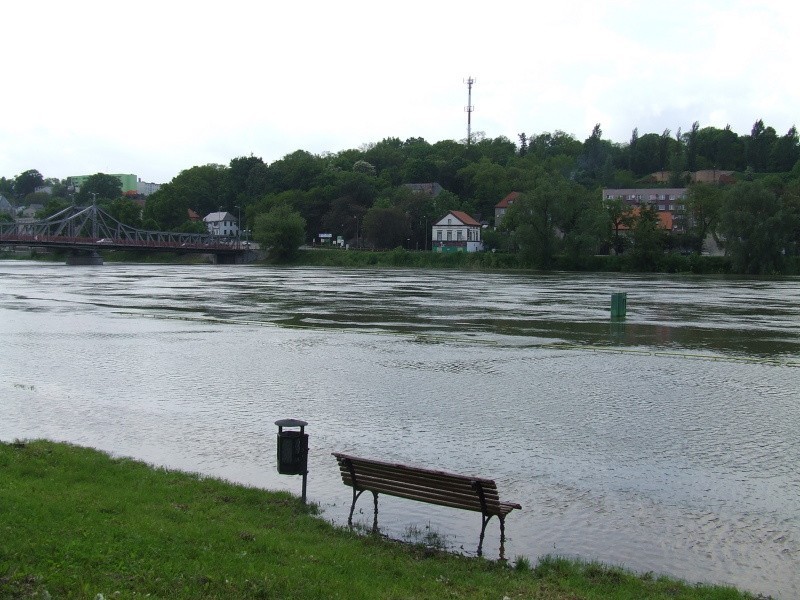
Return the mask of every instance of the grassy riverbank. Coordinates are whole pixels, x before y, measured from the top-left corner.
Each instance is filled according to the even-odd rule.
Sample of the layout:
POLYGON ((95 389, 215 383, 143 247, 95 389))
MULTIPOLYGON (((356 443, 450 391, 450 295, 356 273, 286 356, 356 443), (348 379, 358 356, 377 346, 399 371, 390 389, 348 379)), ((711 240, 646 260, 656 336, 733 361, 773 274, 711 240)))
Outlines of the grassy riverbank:
POLYGON ((468 558, 354 533, 331 525, 286 493, 273 493, 194 475, 156 468, 127 459, 114 459, 95 450, 42 441, 26 443, 0 443, 0 599, 21 598, 318 598, 536 598, 541 600, 616 599, 642 598, 728 600, 751 597, 729 588, 690 585, 656 576, 636 576, 622 570, 550 557, 534 566, 520 557, 509 565, 481 559, 468 558))
MULTIPOLYGON (((291 264, 299 266, 433 268, 479 270, 520 270, 529 271, 533 268, 524 262, 520 255, 498 252, 463 253, 459 252, 449 253, 410 251, 401 248, 380 252, 320 248, 311 250, 302 250, 291 264)), ((700 274, 731 274, 730 262, 726 257, 670 254, 665 254, 645 272, 700 274)), ((642 272, 628 255, 612 256, 597 255, 576 260, 566 256, 556 256, 551 267, 552 271, 595 272, 642 272)), ((788 273, 798 272, 798 265, 792 262, 788 273)))

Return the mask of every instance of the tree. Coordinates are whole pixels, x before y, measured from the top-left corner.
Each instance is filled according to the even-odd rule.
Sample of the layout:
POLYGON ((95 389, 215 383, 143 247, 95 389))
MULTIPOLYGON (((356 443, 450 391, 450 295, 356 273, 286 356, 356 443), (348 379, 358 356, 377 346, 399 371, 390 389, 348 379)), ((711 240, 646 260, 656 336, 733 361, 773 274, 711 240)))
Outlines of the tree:
POLYGON ((602 139, 602 131, 599 123, 594 126, 591 136, 583 143, 583 153, 578 159, 578 168, 575 178, 588 187, 600 184, 609 185, 613 179, 614 163, 615 157, 620 154, 620 150, 608 141, 602 139))
POLYGON ((112 200, 122 197, 122 182, 115 176, 102 173, 98 173, 88 177, 80 187, 80 190, 76 197, 79 202, 88 202, 94 199, 103 199, 112 200))
POLYGON ((557 225, 563 236, 561 244, 565 253, 570 259, 573 265, 578 265, 586 257, 594 255, 598 250, 603 240, 607 238, 607 220, 600 196, 595 190, 589 190, 573 182, 563 182, 560 200, 556 216, 557 225))
POLYGON ((10 200, 14 197, 14 179, 8 179, 5 177, 0 177, 0 195, 4 196, 10 200))
POLYGON ((695 253, 701 254, 704 242, 709 234, 713 234, 717 226, 722 198, 722 190, 718 187, 703 183, 695 183, 688 188, 685 205, 687 218, 686 229, 690 237, 695 253))
POLYGON ((493 214, 495 204, 513 190, 507 178, 508 170, 501 165, 494 162, 487 158, 482 158, 478 161, 470 163, 458 172, 458 178, 461 182, 464 197, 476 200, 476 207, 478 212, 477 218, 487 218, 493 214))
POLYGON ((224 170, 220 187, 221 195, 217 201, 222 203, 225 208, 232 210, 236 204, 243 205, 248 204, 258 196, 266 192, 267 188, 265 177, 267 168, 262 159, 251 154, 249 157, 239 157, 231 160, 228 168, 224 170))
POLYGON ((255 217, 253 225, 253 237, 262 247, 267 249, 270 257, 280 262, 287 262, 297 256, 300 247, 305 239, 306 222, 300 214, 294 211, 287 204, 279 204, 270 210, 255 217))
POLYGON ((635 175, 640 177, 661 170, 661 165, 659 161, 661 146, 666 143, 660 135, 653 133, 647 133, 636 138, 635 144, 629 147, 631 169, 635 175))
POLYGON ((148 228, 152 228, 167 231, 177 231, 188 218, 188 212, 189 206, 186 198, 178 194, 173 193, 163 187, 148 198, 143 211, 143 220, 148 224, 148 228))
POLYGON ((353 172, 359 173, 372 176, 376 176, 376 171, 375 166, 364 160, 359 160, 354 162, 352 168, 353 172))
POLYGON ((366 212, 363 221, 363 227, 364 237, 377 249, 388 249, 405 246, 407 241, 410 237, 409 219, 403 211, 396 207, 383 205, 379 202, 366 212))
POLYGON ((622 254, 625 248, 625 239, 621 235, 621 231, 630 227, 633 220, 633 212, 630 206, 628 205, 619 198, 615 198, 610 200, 606 201, 605 207, 607 214, 607 221, 611 237, 610 244, 616 254, 622 254))
POLYGON ((632 132, 631 137, 627 151, 628 165, 628 169, 632 172, 634 171, 633 156, 635 152, 639 137, 638 127, 635 127, 632 132))
POLYGON ((777 140, 777 136, 773 127, 765 127, 763 120, 759 119, 753 125, 750 136, 747 141, 747 160, 748 166, 752 167, 755 172, 766 172, 768 169, 768 162, 773 146, 777 140))
POLYGON ((631 253, 631 262, 635 269, 642 271, 652 271, 656 270, 664 251, 664 246, 666 239, 666 232, 661 226, 658 214, 654 206, 648 203, 643 203, 638 207, 638 211, 633 220, 632 234, 633 246, 631 253))
POLYGON ((512 243, 519 251, 523 261, 538 268, 547 269, 551 268, 557 248, 556 224, 559 211, 559 203, 564 195, 564 182, 557 176, 541 176, 532 190, 520 195, 509 208, 502 221, 501 228, 511 232, 512 243))
POLYGON ((761 181, 738 183, 727 192, 723 201, 720 216, 720 231, 727 254, 731 260, 733 270, 740 273, 755 274, 768 274, 781 271, 783 263, 783 254, 788 240, 781 199, 766 187, 761 181))
POLYGON ((17 199, 21 199, 34 192, 36 188, 42 185, 44 180, 42 175, 37 169, 31 169, 23 172, 16 176, 14 183, 14 193, 17 199))
POLYGON ((226 202, 227 168, 216 163, 202 166, 196 166, 182 171, 170 182, 164 185, 155 193, 148 198, 144 211, 144 219, 157 223, 159 229, 174 231, 181 227, 188 218, 188 210, 192 209, 202 217, 211 212, 218 211, 226 202))
POLYGON ((39 220, 45 219, 50 216, 55 214, 69 207, 70 203, 66 199, 54 197, 51 197, 41 210, 36 213, 35 218, 39 220))
POLYGON ((119 198, 114 200, 104 202, 102 206, 110 215, 118 221, 126 225, 136 228, 141 228, 142 224, 142 209, 137 203, 130 199, 126 198, 119 198))
POLYGON ((698 153, 698 144, 699 122, 695 121, 692 125, 690 132, 685 134, 686 154, 686 166, 690 172, 694 172, 699 169, 697 165, 698 153))
POLYGON ((800 144, 798 140, 798 131, 794 125, 789 130, 786 135, 778 139, 773 146, 769 158, 769 170, 772 172, 790 172, 800 157, 800 144))
POLYGON ((518 137, 520 141, 519 149, 518 153, 520 157, 524 157, 526 155, 528 148, 528 139, 526 134, 523 132, 518 134, 518 137))
POLYGON ((308 190, 314 187, 316 178, 325 171, 325 161, 321 158, 303 150, 298 150, 269 165, 271 192, 278 192, 295 189, 308 190))

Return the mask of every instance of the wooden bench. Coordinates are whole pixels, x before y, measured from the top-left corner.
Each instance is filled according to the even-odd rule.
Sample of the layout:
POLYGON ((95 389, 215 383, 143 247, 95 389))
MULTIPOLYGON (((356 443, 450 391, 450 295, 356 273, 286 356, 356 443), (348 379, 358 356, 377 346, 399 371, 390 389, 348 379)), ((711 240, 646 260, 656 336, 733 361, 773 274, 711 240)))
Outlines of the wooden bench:
POLYGON ((377 531, 378 493, 449 507, 480 512, 483 517, 478 548, 478 556, 482 556, 482 546, 487 523, 495 515, 499 520, 501 533, 500 558, 504 559, 505 518, 513 509, 521 509, 520 504, 500 501, 495 481, 487 479, 356 457, 340 453, 332 453, 337 460, 344 485, 353 487, 353 498, 347 525, 352 526, 352 519, 356 502, 364 491, 372 492, 374 499, 374 511, 373 532, 377 531))

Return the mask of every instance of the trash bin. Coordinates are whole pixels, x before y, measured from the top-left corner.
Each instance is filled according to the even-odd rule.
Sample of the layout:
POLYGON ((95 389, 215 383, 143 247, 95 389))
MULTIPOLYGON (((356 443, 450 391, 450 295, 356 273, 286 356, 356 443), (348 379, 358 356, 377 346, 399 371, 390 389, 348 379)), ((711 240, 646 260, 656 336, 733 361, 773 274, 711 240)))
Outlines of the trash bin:
POLYGON ((611 300, 611 318, 625 318, 627 305, 627 294, 624 292, 612 293, 611 300))
POLYGON ((302 498, 304 504, 306 499, 306 488, 308 456, 308 434, 304 434, 304 427, 309 424, 305 421, 294 419, 283 419, 274 422, 278 426, 277 443, 277 469, 279 474, 286 475, 303 475, 302 498), (284 430, 284 427, 299 427, 299 430, 284 430))

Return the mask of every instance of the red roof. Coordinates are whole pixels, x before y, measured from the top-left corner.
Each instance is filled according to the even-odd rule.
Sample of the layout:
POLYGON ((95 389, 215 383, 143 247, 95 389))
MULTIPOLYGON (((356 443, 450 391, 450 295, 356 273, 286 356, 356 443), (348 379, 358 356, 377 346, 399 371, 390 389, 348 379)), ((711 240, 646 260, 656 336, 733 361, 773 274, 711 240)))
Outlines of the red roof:
POLYGON ((476 226, 480 227, 480 223, 472 217, 466 213, 462 211, 450 211, 449 215, 451 214, 461 221, 464 225, 476 226))
POLYGON ((496 204, 495 208, 507 208, 520 196, 520 192, 515 191, 510 193, 504 198, 496 204))

